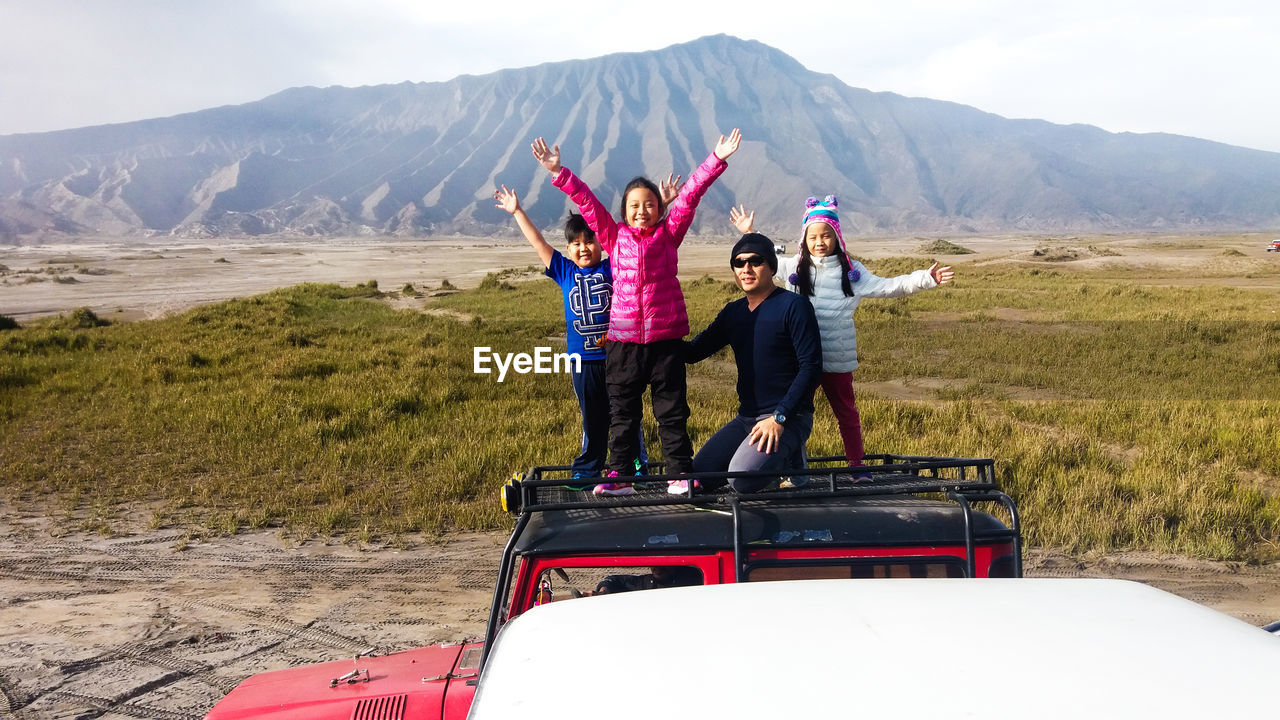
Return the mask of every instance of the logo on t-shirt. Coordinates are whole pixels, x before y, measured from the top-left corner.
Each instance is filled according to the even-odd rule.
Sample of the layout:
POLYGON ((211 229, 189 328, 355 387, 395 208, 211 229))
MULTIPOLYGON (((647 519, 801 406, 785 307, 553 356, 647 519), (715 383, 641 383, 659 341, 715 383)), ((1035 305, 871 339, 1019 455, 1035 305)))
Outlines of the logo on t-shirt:
POLYGON ((573 323, 574 330, 583 337, 584 349, 590 349, 602 346, 603 339, 608 327, 612 288, 610 283, 601 272, 588 274, 577 274, 575 286, 569 292, 570 309, 575 316, 573 323))

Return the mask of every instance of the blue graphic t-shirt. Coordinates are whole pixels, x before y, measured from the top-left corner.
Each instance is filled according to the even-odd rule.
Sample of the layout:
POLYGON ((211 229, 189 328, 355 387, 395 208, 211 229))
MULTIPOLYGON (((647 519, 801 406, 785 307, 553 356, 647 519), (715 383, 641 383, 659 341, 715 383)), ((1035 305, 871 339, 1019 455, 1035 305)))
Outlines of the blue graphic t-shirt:
POLYGON ((604 359, 604 338, 608 328, 612 291, 611 267, 608 258, 592 268, 581 268, 555 250, 545 274, 557 282, 562 289, 566 327, 567 352, 579 354, 583 360, 604 359))

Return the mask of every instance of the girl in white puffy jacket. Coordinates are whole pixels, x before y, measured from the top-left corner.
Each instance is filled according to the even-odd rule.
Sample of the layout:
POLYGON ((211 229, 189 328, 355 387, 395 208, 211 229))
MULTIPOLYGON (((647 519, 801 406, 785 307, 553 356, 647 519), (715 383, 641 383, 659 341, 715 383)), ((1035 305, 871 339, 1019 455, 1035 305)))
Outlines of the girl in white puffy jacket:
MULTIPOLYGON (((852 373, 858 364, 853 313, 862 297, 900 297, 948 283, 954 275, 950 267, 940 267, 935 262, 930 268, 891 278, 875 276, 861 263, 848 257, 840 229, 836 196, 828 196, 821 200, 811 197, 807 199, 799 252, 796 256, 780 259, 777 276, 785 280, 788 288, 809 298, 815 310, 820 330, 823 359, 822 387, 836 417, 848 462, 853 466, 861 465, 864 452, 860 420, 853 389, 852 373)), ((752 232, 754 215, 743 208, 732 208, 730 214, 731 223, 742 233, 752 232)))

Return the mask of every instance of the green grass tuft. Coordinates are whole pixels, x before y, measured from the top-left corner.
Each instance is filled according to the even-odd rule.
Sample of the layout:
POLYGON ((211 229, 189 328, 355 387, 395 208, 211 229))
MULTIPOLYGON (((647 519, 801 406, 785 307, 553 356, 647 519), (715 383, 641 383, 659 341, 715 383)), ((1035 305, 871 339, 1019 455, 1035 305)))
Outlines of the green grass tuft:
POLYGON ((111 324, 110 321, 101 318, 88 307, 81 307, 72 311, 70 315, 65 317, 61 316, 51 322, 48 326, 66 329, 86 329, 106 326, 111 324))

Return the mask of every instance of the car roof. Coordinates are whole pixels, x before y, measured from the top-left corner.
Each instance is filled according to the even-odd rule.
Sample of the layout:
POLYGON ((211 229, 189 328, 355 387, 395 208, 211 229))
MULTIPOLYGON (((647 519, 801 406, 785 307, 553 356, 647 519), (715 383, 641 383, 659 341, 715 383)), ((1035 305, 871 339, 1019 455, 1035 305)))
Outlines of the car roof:
MULTIPOLYGON (((752 546, 831 547, 873 545, 879 547, 965 544, 964 510, 956 504, 902 495, 885 496, 802 498, 783 500, 741 502, 742 541, 752 546)), ((734 543, 732 514, 727 506, 682 504, 649 506, 607 505, 532 512, 528 525, 516 540, 515 551, 524 555, 612 552, 671 552, 733 549, 734 543)), ((1000 534, 1007 528, 990 514, 974 510, 971 521, 978 534, 1000 534)))
POLYGON ((505 626, 484 669, 470 719, 516 717, 698 718, 709 717, 758 718, 852 716, 867 718, 1184 718, 1273 716, 1275 709, 1270 690, 1280 673, 1280 639, 1228 616, 1145 585, 1125 581, 1076 579, 906 579, 902 580, 815 580, 715 585, 634 592, 558 602, 534 608, 505 626))

